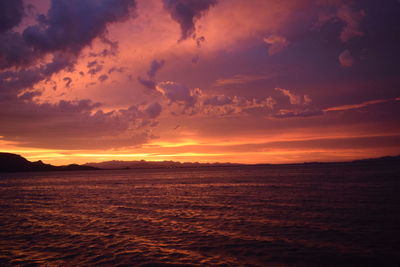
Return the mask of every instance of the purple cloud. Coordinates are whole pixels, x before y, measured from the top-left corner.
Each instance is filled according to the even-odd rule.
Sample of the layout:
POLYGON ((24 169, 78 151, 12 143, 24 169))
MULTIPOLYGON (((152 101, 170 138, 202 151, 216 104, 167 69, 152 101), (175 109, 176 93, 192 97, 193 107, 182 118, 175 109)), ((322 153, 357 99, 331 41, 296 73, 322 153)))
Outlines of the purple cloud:
POLYGON ((52 0, 50 8, 46 16, 41 16, 38 20, 38 24, 25 29, 23 33, 24 40, 31 46, 40 51, 47 52, 61 50, 71 52, 77 54, 86 46, 90 44, 95 38, 104 34, 109 23, 124 20, 129 18, 130 10, 136 8, 136 2, 133 0, 102 0, 98 1, 90 0, 85 1, 75 0, 52 0))
POLYGON ((72 84, 72 79, 69 77, 64 77, 63 80, 64 81, 66 82, 65 85, 66 88, 70 88, 71 82, 72 84))
POLYGON ((163 0, 164 6, 174 20, 180 25, 181 29, 181 40, 185 40, 191 36, 195 33, 195 24, 196 20, 200 18, 209 8, 217 4, 217 0, 163 0))
POLYGON ((157 102, 150 104, 144 111, 145 114, 151 119, 153 119, 159 116, 162 110, 162 106, 157 102))
POLYGON ((344 50, 339 56, 339 61, 341 65, 342 66, 346 68, 347 67, 351 67, 354 63, 354 59, 352 55, 349 50, 344 50))
POLYGON ((165 62, 165 60, 159 60, 161 61, 153 60, 150 67, 149 71, 147 72, 148 76, 150 79, 154 79, 155 76, 158 71, 164 66, 165 62))
POLYGON ((20 24, 21 21, 24 14, 24 8, 23 1, 21 0, 4 0, 0 1, 0 33, 5 32, 20 24))
POLYGON ((139 83, 141 83, 149 92, 151 91, 155 91, 156 89, 156 84, 155 77, 158 71, 164 66, 165 62, 165 60, 158 60, 154 59, 150 65, 148 72, 147 70, 148 79, 145 79, 139 76, 138 79, 139 83))

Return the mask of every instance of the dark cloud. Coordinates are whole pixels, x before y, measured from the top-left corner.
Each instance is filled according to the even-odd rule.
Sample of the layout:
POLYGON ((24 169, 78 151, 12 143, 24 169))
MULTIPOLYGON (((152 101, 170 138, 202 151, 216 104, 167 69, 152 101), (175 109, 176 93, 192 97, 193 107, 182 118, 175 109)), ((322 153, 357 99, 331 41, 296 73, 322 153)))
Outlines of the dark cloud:
POLYGON ((87 68, 89 68, 88 73, 92 75, 92 76, 103 70, 103 65, 96 61, 92 61, 87 64, 87 68))
MULTIPOLYGON (((104 112, 100 103, 95 103, 87 99, 71 101, 63 100, 53 103, 37 103, 32 101, 34 97, 40 96, 42 92, 32 89, 34 85, 43 80, 51 81, 51 76, 61 70, 74 71, 76 56, 69 53, 53 52, 52 59, 49 63, 29 68, 24 68, 13 71, 9 70, 0 73, 0 116, 2 123, 0 134, 4 140, 15 142, 20 146, 72 149, 108 148, 121 146, 142 144, 152 137, 146 129, 155 123, 151 119, 159 116, 160 108, 155 103, 143 111, 134 106, 123 109, 113 110, 109 112, 104 112), (64 141, 58 140, 61 135, 64 141)), ((63 77, 68 87, 72 81, 71 77, 63 77)), ((97 66, 99 62, 91 62, 89 66, 97 66)), ((104 81, 107 76, 103 75, 98 78, 104 81)))
POLYGON ((125 69, 124 67, 114 67, 116 66, 113 67, 108 70, 108 74, 112 74, 114 72, 122 73, 126 70, 125 69))
POLYGON ((169 101, 171 103, 176 103, 184 105, 185 108, 193 107, 196 103, 201 93, 201 91, 195 89, 191 89, 181 84, 169 81, 165 81, 167 82, 162 82, 157 84, 157 90, 163 94, 169 101))
POLYGON ((33 49, 27 45, 20 34, 15 32, 8 32, 0 35, 0 70, 8 68, 15 66, 19 67, 20 66, 26 66, 30 64, 40 57, 40 53, 34 53, 33 49))
POLYGON ((156 90, 156 85, 157 83, 155 81, 144 79, 140 77, 138 77, 138 82, 144 86, 147 90, 148 91, 152 91, 156 90))
POLYGON ((161 61, 155 60, 153 60, 150 67, 149 71, 147 72, 148 76, 150 79, 154 79, 157 72, 164 66, 165 62, 165 60, 159 60, 161 61))
POLYGON ((69 77, 64 77, 63 80, 64 81, 66 82, 65 85, 66 88, 70 88, 71 82, 72 84, 72 79, 69 77))
POLYGON ((129 18, 130 10, 136 8, 136 2, 133 0, 102 0, 98 1, 92 0, 83 1, 77 0, 52 0, 50 8, 46 16, 39 17, 37 25, 26 28, 23 34, 25 41, 31 46, 40 51, 50 52, 60 50, 78 53, 86 46, 90 44, 95 38, 104 34, 109 23, 120 21, 129 18))
POLYGON ((3 69, 15 66, 28 66, 35 62, 49 52, 61 51, 73 54, 78 55, 85 46, 90 45, 95 38, 100 37, 102 41, 111 47, 104 53, 108 54, 115 54, 118 44, 107 39, 104 35, 108 24, 115 22, 124 20, 128 18, 131 10, 135 8, 136 4, 135 0, 103 0, 99 1, 91 0, 86 1, 72 0, 52 0, 50 9, 46 15, 39 15, 37 19, 37 24, 26 28, 22 34, 15 32, 5 32, 20 23, 23 15, 23 6, 21 0, 2 0, 0 3, 0 69, 3 69))
POLYGON ((24 10, 23 1, 21 0, 1 0, 0 3, 0 33, 5 32, 20 24, 21 21, 24 14, 24 10))
POLYGON ((72 71, 75 62, 75 58, 61 54, 55 53, 51 62, 47 64, 32 68, 23 69, 15 71, 4 71, 0 73, 0 100, 4 94, 17 95, 22 89, 31 88, 35 84, 42 80, 50 78, 53 74, 65 69, 72 71))
POLYGON ((164 7, 170 14, 172 18, 180 25, 181 29, 181 40, 185 40, 191 36, 195 33, 195 24, 196 20, 200 18, 210 7, 217 4, 217 0, 163 0, 164 7))
POLYGON ((98 80, 101 82, 103 82, 107 80, 108 78, 108 76, 104 74, 100 76, 99 76, 98 80))
POLYGON ((157 102, 150 104, 144 111, 147 116, 151 119, 153 119, 159 116, 162 110, 162 109, 161 105, 157 102))
POLYGON ((62 100, 56 103, 44 103, 40 104, 29 101, 34 97, 41 94, 38 92, 27 92, 18 97, 14 95, 7 98, 0 98, 0 116, 2 119, 2 126, 0 129, 0 134, 4 140, 15 142, 21 146, 56 148, 62 149, 109 148, 113 147, 142 144, 151 138, 144 126, 152 124, 148 121, 149 115, 156 116, 156 106, 150 107, 148 111, 142 112, 136 107, 132 106, 125 109, 113 110, 109 112, 101 111, 101 103, 95 103, 87 99, 72 101, 62 100), (136 126, 134 131, 130 130, 132 126, 136 126), (62 142, 59 141, 62 136, 62 142))
POLYGON ((139 76, 138 78, 138 82, 142 84, 149 92, 154 91, 156 90, 156 86, 157 82, 155 81, 155 77, 158 71, 164 66, 165 62, 165 60, 155 60, 157 59, 153 60, 148 71, 147 70, 148 79, 145 79, 139 76))
POLYGON ((199 46, 199 49, 204 41, 205 43, 205 37, 203 36, 196 38, 196 44, 198 48, 199 46))

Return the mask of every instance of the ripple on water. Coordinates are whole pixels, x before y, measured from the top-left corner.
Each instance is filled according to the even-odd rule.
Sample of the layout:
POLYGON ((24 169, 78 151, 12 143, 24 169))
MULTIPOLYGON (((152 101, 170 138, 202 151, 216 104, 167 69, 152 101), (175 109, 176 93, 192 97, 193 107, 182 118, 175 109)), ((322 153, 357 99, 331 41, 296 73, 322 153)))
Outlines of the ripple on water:
POLYGON ((400 203, 399 191, 399 170, 358 170, 356 174, 348 167, 327 166, 314 169, 310 166, 290 167, 224 168, 163 170, 143 170, 18 174, 3 176, 0 181, 0 236, 0 266, 67 266, 92 266, 96 265, 117 266, 308 266, 378 265, 394 266, 400 262, 400 245, 395 236, 399 236, 400 216, 398 212, 400 203))

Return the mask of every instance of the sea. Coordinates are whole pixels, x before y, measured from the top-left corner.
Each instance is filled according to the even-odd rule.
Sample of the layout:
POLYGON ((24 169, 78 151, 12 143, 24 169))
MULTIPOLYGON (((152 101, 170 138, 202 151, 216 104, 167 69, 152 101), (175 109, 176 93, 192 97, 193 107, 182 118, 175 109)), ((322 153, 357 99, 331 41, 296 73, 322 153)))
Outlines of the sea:
POLYGON ((0 173, 0 266, 400 266, 400 168, 392 165, 348 164, 321 164, 151 169, 12 173, 0 173))

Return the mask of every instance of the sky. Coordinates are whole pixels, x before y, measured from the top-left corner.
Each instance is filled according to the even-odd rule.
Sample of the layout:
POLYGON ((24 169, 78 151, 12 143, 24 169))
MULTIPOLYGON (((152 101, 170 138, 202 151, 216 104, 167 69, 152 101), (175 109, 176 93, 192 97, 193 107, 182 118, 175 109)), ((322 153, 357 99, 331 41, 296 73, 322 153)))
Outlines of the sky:
POLYGON ((400 1, 351 0, 104 0, 1 0, 0 5, 0 151, 17 153, 31 160, 55 164, 80 163, 114 160, 166 160, 200 162, 282 163, 318 161, 340 161, 400 154, 400 1))

